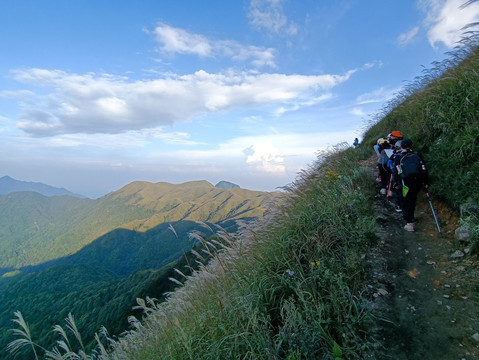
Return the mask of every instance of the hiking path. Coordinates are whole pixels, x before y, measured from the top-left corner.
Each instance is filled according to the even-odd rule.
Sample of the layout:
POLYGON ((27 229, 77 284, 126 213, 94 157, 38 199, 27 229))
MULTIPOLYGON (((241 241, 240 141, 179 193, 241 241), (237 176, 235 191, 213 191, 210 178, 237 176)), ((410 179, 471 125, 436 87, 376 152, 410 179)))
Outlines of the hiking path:
POLYGON ((424 192, 419 193, 415 216, 416 232, 408 232, 403 228, 405 224, 401 213, 395 212, 393 199, 380 195, 378 186, 375 201, 379 240, 378 244, 366 258, 371 277, 365 294, 369 299, 375 326, 371 329, 372 337, 376 339, 376 359, 415 360, 470 360, 479 359, 479 263, 477 255, 472 255, 468 246, 455 238, 455 231, 459 226, 459 216, 438 201, 431 199, 442 231, 440 237, 429 202, 424 192))

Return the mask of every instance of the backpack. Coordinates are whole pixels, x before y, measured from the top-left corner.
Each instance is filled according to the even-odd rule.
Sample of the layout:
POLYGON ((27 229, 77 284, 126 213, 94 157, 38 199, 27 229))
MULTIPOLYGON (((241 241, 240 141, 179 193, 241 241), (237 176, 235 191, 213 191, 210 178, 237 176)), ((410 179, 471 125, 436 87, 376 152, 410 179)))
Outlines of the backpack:
POLYGON ((389 160, 389 158, 386 152, 383 150, 380 155, 379 160, 378 159, 379 164, 383 165, 387 165, 389 160))
POLYGON ((416 153, 408 153, 402 157, 399 164, 401 170, 400 174, 402 178, 406 179, 410 179, 415 178, 422 179, 425 173, 425 166, 423 161, 420 156, 416 153))

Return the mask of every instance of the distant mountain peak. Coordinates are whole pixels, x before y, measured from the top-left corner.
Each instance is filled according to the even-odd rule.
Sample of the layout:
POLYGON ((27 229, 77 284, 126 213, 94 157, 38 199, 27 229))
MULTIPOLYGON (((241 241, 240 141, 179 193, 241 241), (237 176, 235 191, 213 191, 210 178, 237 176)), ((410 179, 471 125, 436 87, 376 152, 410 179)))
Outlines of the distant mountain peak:
POLYGON ((225 189, 240 188, 240 186, 236 184, 226 181, 223 180, 219 182, 214 186, 217 188, 225 189))
POLYGON ((0 178, 0 195, 5 195, 14 192, 31 191, 39 193, 45 196, 58 196, 65 195, 77 197, 84 198, 84 196, 73 193, 63 188, 59 188, 48 185, 38 182, 33 182, 23 181, 17 180, 9 176, 4 176, 0 178))

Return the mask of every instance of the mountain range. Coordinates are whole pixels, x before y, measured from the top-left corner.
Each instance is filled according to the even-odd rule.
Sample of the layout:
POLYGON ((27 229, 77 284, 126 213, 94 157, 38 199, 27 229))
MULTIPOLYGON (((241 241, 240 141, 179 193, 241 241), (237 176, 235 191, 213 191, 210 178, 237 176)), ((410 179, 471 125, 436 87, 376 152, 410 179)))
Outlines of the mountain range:
POLYGON ((90 243, 118 228, 143 232, 153 229, 161 224, 182 221, 202 221, 212 223, 220 223, 233 220, 262 216, 271 203, 277 200, 279 193, 253 191, 239 188, 221 189, 206 181, 194 181, 181 184, 172 184, 164 182, 155 183, 136 181, 96 200, 65 195, 59 196, 46 196, 36 192, 27 191, 15 192, 0 196, 0 273, 27 266, 33 266, 74 254, 90 243))
POLYGON ((13 192, 24 191, 34 191, 46 196, 55 196, 66 195, 84 198, 84 196, 77 194, 71 192, 64 188, 55 187, 38 182, 32 182, 16 180, 9 176, 4 176, 0 178, 0 195, 8 194, 13 192))

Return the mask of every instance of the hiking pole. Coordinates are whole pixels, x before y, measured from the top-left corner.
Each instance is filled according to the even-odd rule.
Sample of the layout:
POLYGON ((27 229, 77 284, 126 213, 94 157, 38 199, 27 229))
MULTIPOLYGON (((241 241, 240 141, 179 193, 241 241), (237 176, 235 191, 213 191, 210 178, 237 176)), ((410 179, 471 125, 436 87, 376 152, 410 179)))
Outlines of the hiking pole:
POLYGON ((436 214, 434 209, 432 203, 430 196, 428 192, 426 192, 426 195, 430 205, 434 219, 435 219, 436 225, 439 233, 439 237, 442 237, 442 233, 440 228, 436 214))
POLYGON ((391 172, 390 181, 389 179, 389 184, 388 188, 387 197, 390 197, 391 195, 391 186, 393 178, 393 174, 391 172))

